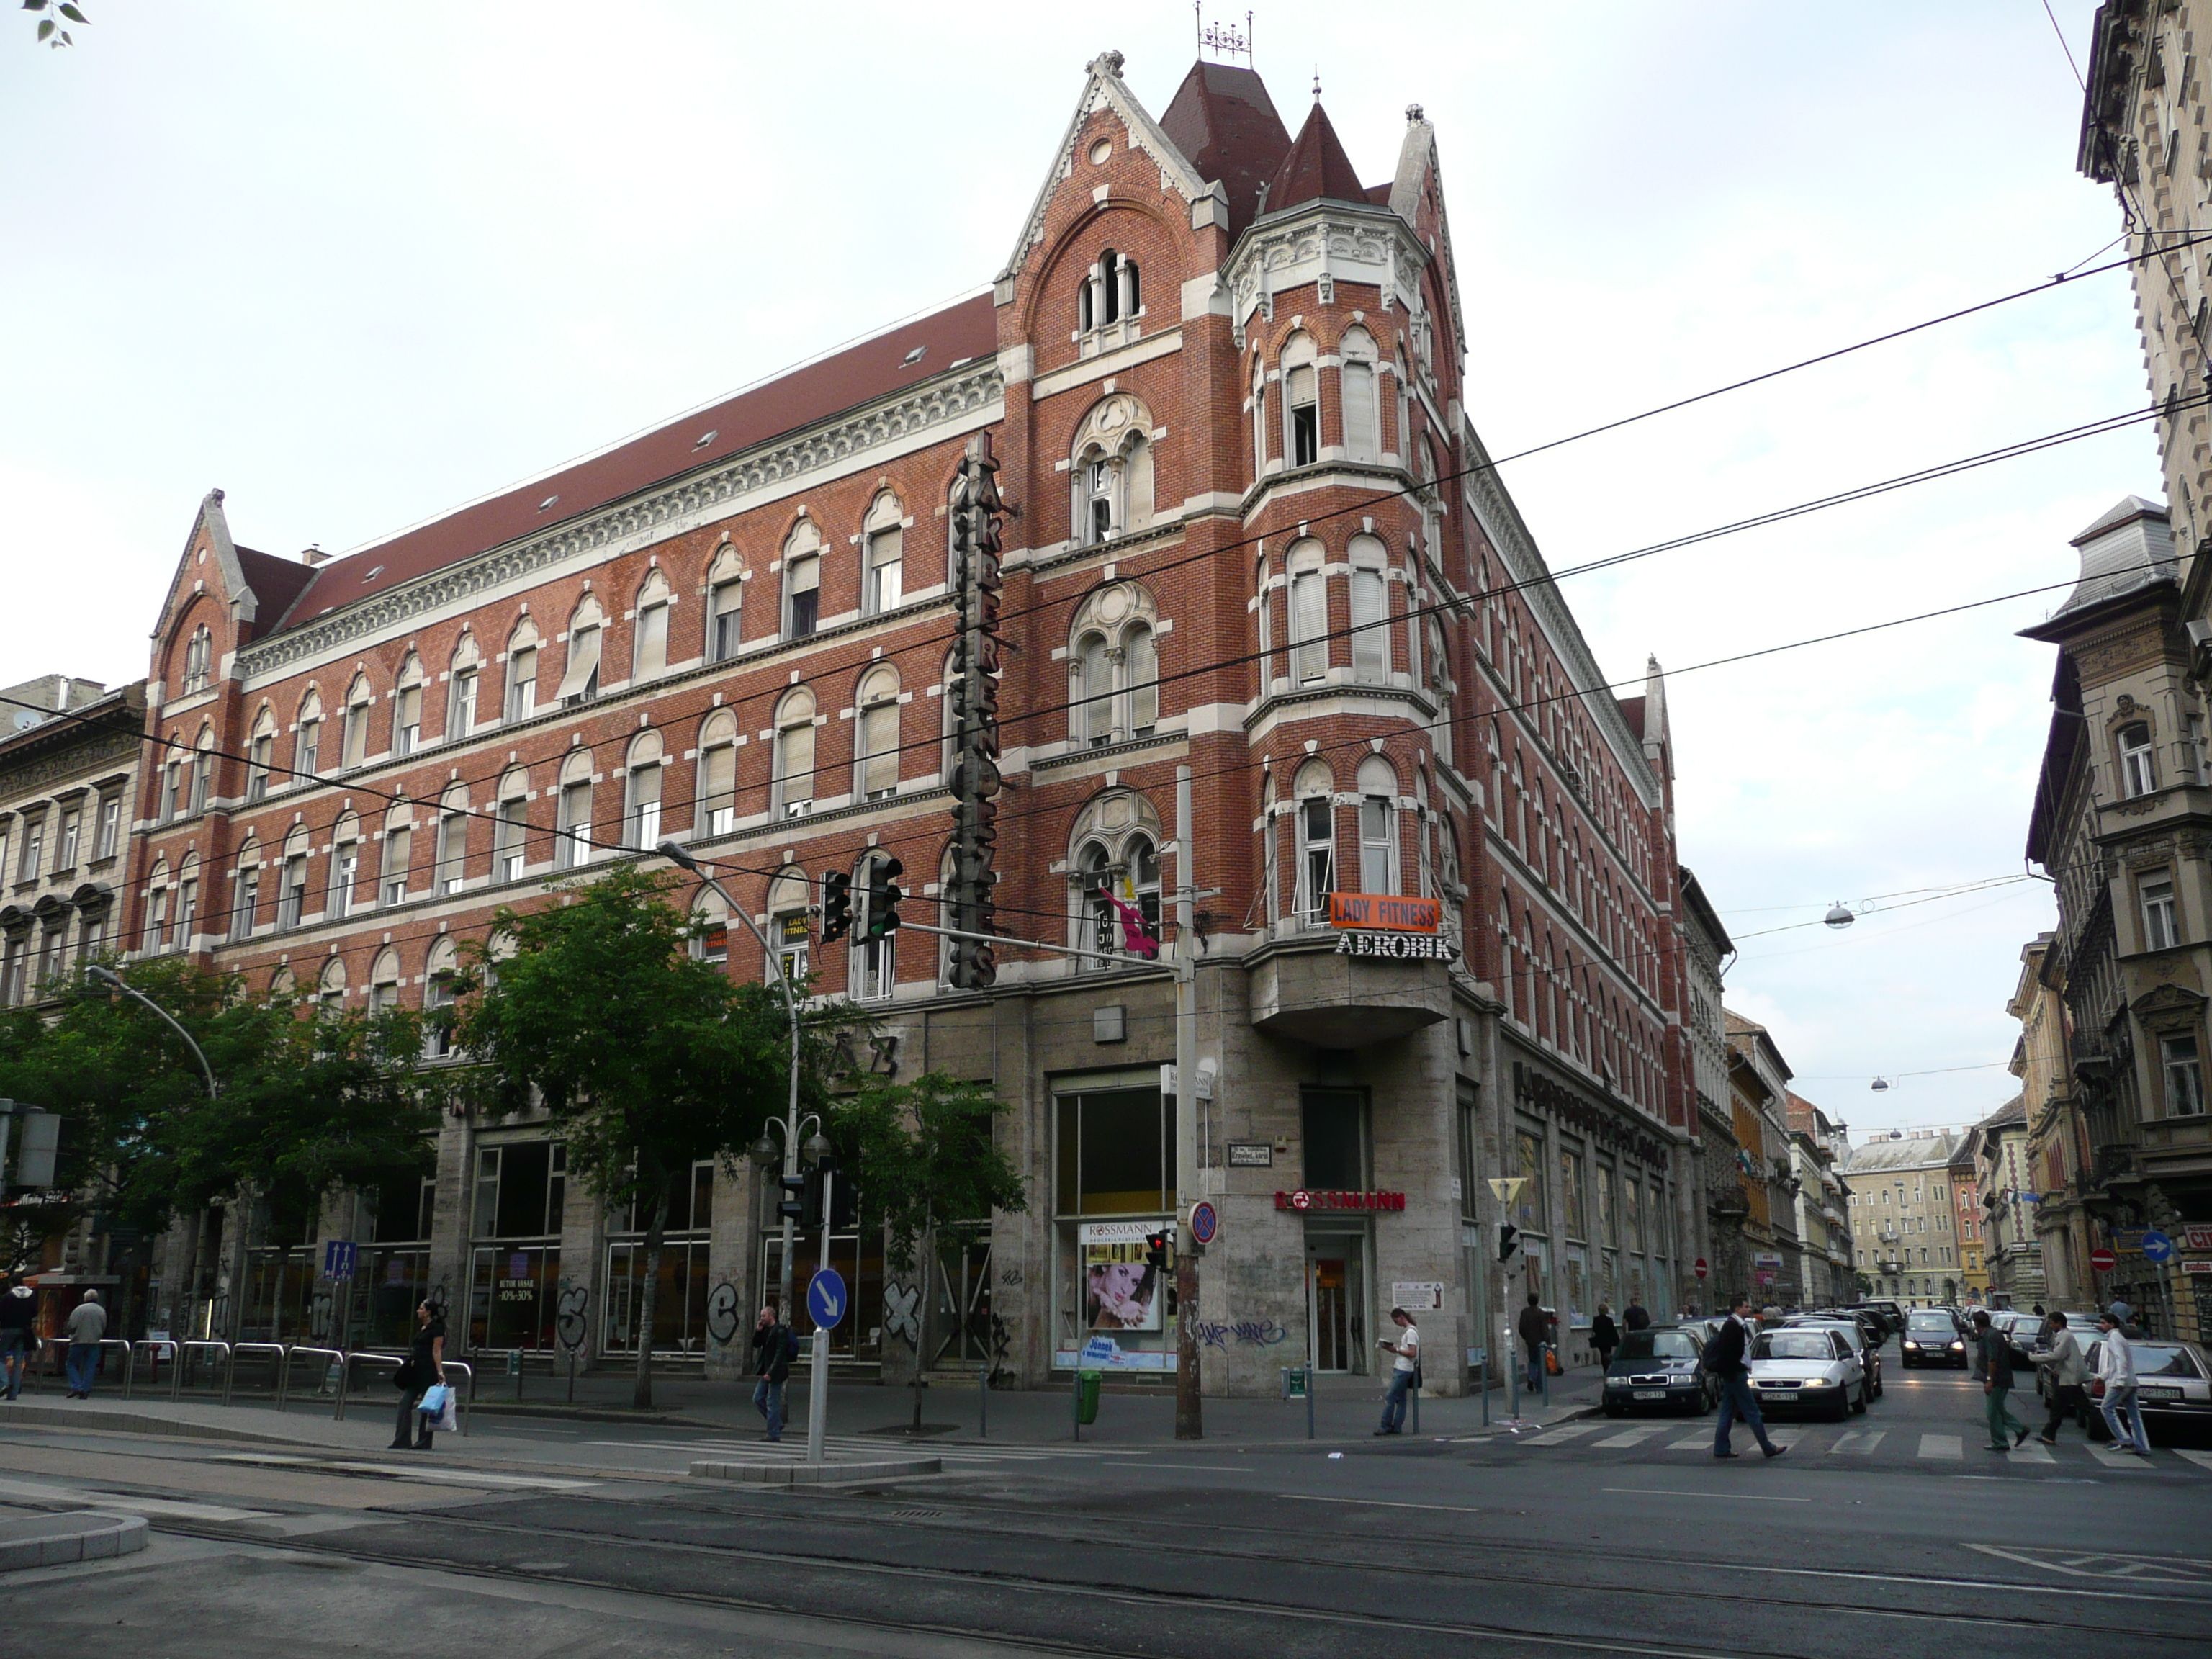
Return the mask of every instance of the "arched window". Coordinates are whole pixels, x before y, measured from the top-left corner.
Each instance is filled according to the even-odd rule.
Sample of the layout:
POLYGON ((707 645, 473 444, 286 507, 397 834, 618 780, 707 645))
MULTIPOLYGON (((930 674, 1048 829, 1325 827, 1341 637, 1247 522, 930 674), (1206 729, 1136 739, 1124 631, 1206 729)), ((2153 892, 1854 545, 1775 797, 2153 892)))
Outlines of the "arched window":
POLYGON ((901 767, 898 678, 895 670, 884 664, 872 670, 861 679, 854 709, 856 790, 862 799, 886 799, 897 793, 901 767))
POLYGON ((249 836, 240 854, 234 882, 232 912, 228 937, 234 942, 251 939, 257 926, 262 873, 263 854, 258 842, 249 836))
POLYGON ((724 662, 737 656, 742 642, 743 598, 743 573, 739 556, 733 544, 724 544, 717 553, 708 574, 708 626, 707 654, 708 662, 724 662))
POLYGON ((1083 545, 1097 545, 1113 538, 1149 527, 1153 517, 1153 468, 1149 441, 1153 421, 1147 405, 1125 392, 1109 395, 1095 405, 1079 425, 1071 453, 1073 497, 1071 511, 1071 539, 1083 545))
POLYGON ((560 777, 556 828, 560 833, 556 842, 555 864, 557 869, 581 868, 592 860, 594 821, 592 758, 590 750, 580 748, 572 750, 562 763, 560 777))
POLYGON ((424 1015, 423 1054, 426 1059, 441 1059, 453 1053, 450 1015, 455 998, 455 983, 459 970, 458 948, 451 937, 441 937, 433 944, 426 961, 422 1007, 424 1015))
POLYGON ((1326 763, 1317 759, 1307 762, 1298 771, 1294 787, 1298 855, 1297 909, 1299 915, 1311 923, 1327 920, 1329 895, 1337 889, 1334 787, 1334 779, 1326 763))
POLYGON ((1073 945, 1091 953, 1079 965, 1097 968, 1127 961, 1156 959, 1161 938, 1160 825, 1148 800, 1129 790, 1114 789, 1091 802, 1077 817, 1068 867, 1074 919, 1073 945))
POLYGON ((362 850, 362 833, 357 818, 349 811, 342 816, 333 831, 327 901, 324 910, 326 916, 335 918, 347 916, 353 909, 362 850))
POLYGON ((449 741, 467 738, 477 724, 482 660, 472 632, 463 631, 451 660, 445 737, 449 741))
POLYGON ((951 780, 955 766, 955 738, 957 725, 952 690, 957 676, 955 654, 949 652, 943 665, 938 700, 940 705, 939 720, 941 738, 939 775, 940 781, 951 780))
POLYGON ((287 836, 284 845, 281 889, 278 898, 277 925, 280 929, 301 927, 305 918, 308 889, 311 838, 304 826, 295 825, 287 836))
POLYGON ((1158 721, 1158 613, 1151 592, 1139 583, 1117 582, 1095 591, 1079 606, 1072 620, 1069 661, 1070 743, 1096 746, 1152 732, 1158 721))
POLYGON ((862 537, 864 562, 863 607, 866 614, 874 616, 897 608, 902 599, 902 507, 898 498, 888 490, 878 495, 865 520, 862 537))
POLYGON ((663 744, 658 733, 648 730, 634 738, 627 756, 623 844, 633 850, 651 851, 661 839, 663 744))
MULTIPOLYGON (((168 917, 170 871, 165 860, 158 861, 149 876, 140 949, 143 954, 157 954, 163 949, 168 917)), ((19 957, 4 983, 0 983, 0 1000, 13 1005, 24 1000, 23 967, 19 957)))
POLYGON ((441 800, 437 831, 436 866, 434 875, 435 891, 441 896, 459 893, 465 883, 469 816, 468 786, 458 782, 448 788, 441 800))
POLYGON ((1122 647, 1124 678, 1127 689, 1127 724, 1133 738, 1149 736, 1157 726, 1158 713, 1158 668, 1156 636, 1152 629, 1141 620, 1133 621, 1124 633, 1122 647))
POLYGON ((200 862, 197 852, 186 855, 180 867, 176 890, 176 921, 172 948, 181 952, 191 948, 196 921, 200 884, 200 862))
POLYGON ((1263 360, 1255 350, 1253 363, 1249 404, 1251 414, 1251 438, 1253 448, 1253 476, 1255 482, 1265 472, 1269 455, 1267 386, 1263 360))
POLYGON ((368 1000, 371 1013, 380 1014, 398 1010, 401 975, 398 954, 387 946, 379 952, 372 965, 368 1000))
POLYGON ((1368 534, 1353 538, 1348 550, 1350 562, 1350 636, 1354 678, 1359 684, 1379 684, 1389 681, 1392 658, 1386 568, 1387 550, 1380 540, 1368 534))
POLYGON ((1076 662, 1075 687, 1073 696, 1079 705, 1075 711, 1077 729, 1090 745, 1098 746, 1113 741, 1113 687, 1109 647, 1103 632, 1088 632, 1079 640, 1074 654, 1076 662))
POLYGON ((1364 329, 1355 327, 1346 331, 1341 343, 1340 376, 1346 453, 1351 460, 1372 461, 1379 459, 1380 446, 1376 386, 1377 351, 1373 338, 1364 329))
POLYGON ((695 835, 718 836, 732 833, 736 826, 736 761, 738 733, 734 712, 722 708, 708 717, 701 728, 696 784, 697 805, 695 812, 695 835))
POLYGON ((1399 860, 1397 823, 1398 778, 1389 763, 1379 755, 1370 755, 1361 762, 1357 776, 1359 805, 1361 891, 1391 895, 1398 891, 1399 860))
POLYGON ((368 756, 369 727, 374 696, 365 675, 356 675, 349 690, 343 726, 341 766, 349 769, 364 765, 368 756))
POLYGON ((775 723, 776 730, 774 784, 776 816, 787 818, 803 816, 813 811, 816 706, 814 697, 807 687, 792 689, 778 708, 775 723))
POLYGON ((1317 370, 1316 367, 1316 347, 1311 336, 1301 331, 1293 333, 1282 349, 1280 362, 1285 410, 1284 453, 1291 468, 1313 465, 1319 460, 1320 438, 1317 370))
POLYGON ((526 866, 528 850, 528 780, 526 769, 517 767, 511 769, 499 780, 493 844, 493 873, 495 881, 510 882, 521 879, 526 866))
POLYGON ((194 815, 206 811, 211 796, 215 763, 214 735, 211 728, 204 726, 198 735, 192 760, 190 792, 190 810, 194 815))
POLYGON ((2149 726, 2144 722, 2134 722, 2120 727, 2118 736, 2123 796, 2133 798, 2154 793, 2158 787, 2154 744, 2149 726))
POLYGON ((319 1010, 335 1013, 343 1006, 347 988, 347 974, 343 958, 333 957, 326 963, 319 978, 317 1000, 319 1010))
POLYGON ((1289 582, 1290 655, 1294 682, 1300 684, 1316 684, 1327 679, 1329 657, 1323 547, 1320 541, 1310 538, 1293 544, 1286 557, 1289 582))
POLYGON ((669 626, 674 596, 663 573, 655 568, 641 587, 636 599, 633 653, 633 677, 640 680, 665 674, 668 665, 669 626))
POLYGON ((816 633, 819 622, 820 536, 812 520, 801 519, 786 539, 781 562, 784 597, 783 631, 787 639, 805 638, 816 633))
POLYGON ((1276 777, 1272 769, 1263 772, 1260 821, 1265 919, 1271 928, 1281 920, 1276 777))
MULTIPOLYGON (((851 998, 855 1000, 878 1000, 890 999, 895 991, 896 933, 890 933, 875 939, 860 935, 853 940, 849 983, 851 998)), ((855 895, 873 884, 878 866, 890 862, 890 854, 872 853, 861 860, 853 877, 855 895)))
POLYGON ((796 866, 785 866, 769 884, 766 908, 769 918, 769 937, 775 948, 775 960, 768 970, 771 980, 779 976, 789 982, 795 994, 802 993, 810 971, 808 948, 811 937, 808 879, 804 871, 796 866))
POLYGON ((1455 717, 1448 661, 1441 625, 1431 617, 1425 624, 1431 640, 1426 665, 1430 694, 1437 711, 1429 732, 1439 759, 1446 765, 1453 764, 1455 717))
POLYGON ((692 915, 695 932, 690 943, 690 952, 696 960, 718 964, 726 963, 728 957, 729 921, 727 908, 720 896, 710 888, 702 888, 695 901, 692 915))
POLYGON ((182 692, 188 695, 206 690, 211 681, 212 635, 209 627, 203 623, 194 629, 187 643, 185 653, 182 692))
POLYGON ((507 656, 504 696, 505 718, 511 722, 526 720, 535 714, 540 643, 538 632, 533 623, 526 616, 518 625, 509 641, 507 656))
POLYGON ((380 902, 386 907, 401 904, 406 901, 412 848, 412 807, 404 801, 391 807, 386 817, 380 872, 380 902))
POLYGON ((605 628, 603 613, 596 599, 587 593, 573 613, 568 633, 566 664, 557 696, 563 707, 576 707, 596 698, 599 694, 605 628))
POLYGON ((276 726, 274 711, 264 702, 257 714, 248 741, 248 760, 246 781, 246 799, 250 805, 266 799, 274 767, 274 750, 276 726))
POLYGON ((1258 644, 1258 682, 1261 696, 1267 696, 1273 684, 1273 608, 1268 562, 1263 550, 1255 561, 1255 587, 1256 623, 1258 644))
POLYGON ((1137 317, 1141 307, 1140 279, 1138 264, 1108 247, 1086 272, 1078 294, 1078 329, 1086 332, 1137 317))

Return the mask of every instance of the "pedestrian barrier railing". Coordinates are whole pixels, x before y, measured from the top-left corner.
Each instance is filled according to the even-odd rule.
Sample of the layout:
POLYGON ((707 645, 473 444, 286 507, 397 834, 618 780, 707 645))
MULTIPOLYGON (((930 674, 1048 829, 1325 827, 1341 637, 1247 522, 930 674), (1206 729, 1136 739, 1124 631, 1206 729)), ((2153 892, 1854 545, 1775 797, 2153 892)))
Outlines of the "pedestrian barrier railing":
POLYGON ((333 1419, 343 1421, 346 1414, 347 1385, 354 1365, 357 1364, 387 1364, 396 1369, 406 1363, 406 1357, 368 1352, 353 1352, 342 1360, 338 1381, 337 1400, 333 1419))
POLYGON ((192 1352, 210 1352, 219 1354, 222 1370, 224 1403, 228 1403, 234 1356, 233 1345, 218 1340, 189 1340, 171 1345, 177 1350, 173 1364, 171 1399, 179 1399, 192 1352))
POLYGON ((237 1364, 240 1358, 251 1353, 264 1353, 274 1357, 278 1389, 282 1389, 282 1376, 287 1365, 284 1345, 275 1343, 241 1341, 233 1346, 227 1358, 222 1398, 222 1405, 231 1405, 237 1364))
MULTIPOLYGON (((281 1411, 285 1408, 293 1361, 301 1355, 319 1356, 328 1361, 337 1362, 342 1369, 345 1357, 340 1350, 302 1345, 292 1345, 285 1349, 283 1359, 279 1361, 276 1407, 281 1411)), ((327 1379, 327 1366, 325 1374, 327 1379)))

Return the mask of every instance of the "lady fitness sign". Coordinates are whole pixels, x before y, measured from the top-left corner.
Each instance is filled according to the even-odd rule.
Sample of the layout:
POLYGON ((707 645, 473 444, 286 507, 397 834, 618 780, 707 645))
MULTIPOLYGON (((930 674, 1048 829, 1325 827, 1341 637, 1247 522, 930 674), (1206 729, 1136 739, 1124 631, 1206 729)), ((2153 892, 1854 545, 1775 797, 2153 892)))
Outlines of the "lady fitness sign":
POLYGON ((1329 921, 1340 932, 1336 954, 1372 959, 1452 961, 1457 954, 1451 942, 1439 935, 1441 902, 1434 898, 1345 893, 1329 895, 1329 921))

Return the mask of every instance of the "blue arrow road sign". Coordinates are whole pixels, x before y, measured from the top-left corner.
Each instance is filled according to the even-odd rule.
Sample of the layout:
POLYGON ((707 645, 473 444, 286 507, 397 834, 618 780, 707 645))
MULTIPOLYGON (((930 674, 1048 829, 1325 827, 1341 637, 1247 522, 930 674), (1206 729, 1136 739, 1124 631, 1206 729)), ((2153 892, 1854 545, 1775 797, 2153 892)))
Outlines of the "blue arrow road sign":
POLYGON ((809 1282, 806 1295, 808 1310, 817 1327, 823 1329, 833 1328, 841 1322, 848 1310, 848 1291, 842 1276, 833 1268, 825 1267, 817 1271, 809 1282))
POLYGON ((2155 1264, 2162 1264, 2171 1260, 2174 1254, 2174 1247, 2169 1237, 2157 1231, 2147 1231, 2142 1237, 2140 1248, 2146 1259, 2155 1264))
POLYGON ((355 1276, 357 1259, 357 1245, 354 1241, 326 1240, 324 1266, 324 1277, 335 1280, 349 1280, 355 1276))

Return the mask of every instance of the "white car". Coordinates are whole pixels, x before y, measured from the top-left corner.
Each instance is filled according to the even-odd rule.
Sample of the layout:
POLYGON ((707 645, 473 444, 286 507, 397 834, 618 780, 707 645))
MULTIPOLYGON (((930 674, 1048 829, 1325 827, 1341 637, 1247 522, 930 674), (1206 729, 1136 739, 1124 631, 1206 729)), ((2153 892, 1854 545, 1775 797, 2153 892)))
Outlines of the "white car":
POLYGON ((1754 1342, 1749 1363, 1750 1384, 1763 1415, 1799 1410, 1842 1421, 1852 1412, 1865 1412, 1869 1397, 1865 1369, 1853 1346, 1840 1331, 1816 1327, 1799 1327, 1762 1332, 1754 1342))

